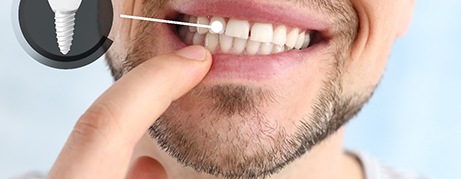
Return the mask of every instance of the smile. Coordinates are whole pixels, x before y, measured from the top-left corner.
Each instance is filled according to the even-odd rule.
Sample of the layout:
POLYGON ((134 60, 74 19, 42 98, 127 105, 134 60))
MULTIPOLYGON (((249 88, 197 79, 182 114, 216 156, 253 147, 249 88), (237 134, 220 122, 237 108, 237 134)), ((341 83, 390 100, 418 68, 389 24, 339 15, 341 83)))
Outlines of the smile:
MULTIPOLYGON (((213 54, 213 64, 204 81, 212 80, 226 83, 255 82, 259 83, 277 78, 285 78, 291 73, 300 70, 299 66, 310 62, 310 68, 315 68, 328 50, 330 40, 334 38, 329 34, 333 27, 329 22, 327 16, 323 16, 314 10, 308 11, 304 8, 285 7, 287 4, 260 3, 248 6, 253 2, 249 0, 231 1, 195 0, 173 5, 171 11, 166 14, 168 19, 208 25, 215 21, 221 22, 224 27, 220 33, 211 33, 209 29, 183 26, 169 26, 171 33, 164 35, 176 49, 190 45, 200 45, 206 47, 213 54), (292 9, 287 12, 283 9, 292 9)), ((312 69, 311 74, 317 71, 312 69)))
POLYGON ((300 50, 308 48, 311 44, 311 39, 315 31, 303 30, 298 29, 300 28, 288 27, 285 25, 275 25, 267 23, 250 22, 246 20, 242 20, 231 18, 225 18, 217 16, 209 17, 201 16, 199 17, 187 15, 183 15, 180 19, 182 21, 201 24, 208 25, 216 21, 220 22, 224 27, 221 32, 215 33, 208 29, 202 28, 180 26, 178 31, 181 39, 186 45, 200 45, 204 46, 214 54, 256 55, 270 55, 292 50, 300 50))

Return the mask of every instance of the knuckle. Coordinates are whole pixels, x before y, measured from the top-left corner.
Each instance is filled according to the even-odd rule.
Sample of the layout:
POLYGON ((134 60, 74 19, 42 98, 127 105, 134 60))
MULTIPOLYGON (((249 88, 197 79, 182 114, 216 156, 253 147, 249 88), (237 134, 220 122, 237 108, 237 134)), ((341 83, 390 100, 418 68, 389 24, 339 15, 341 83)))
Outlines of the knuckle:
POLYGON ((93 138, 97 138, 101 137, 104 138, 108 138, 111 130, 112 130, 113 124, 112 124, 115 119, 113 117, 113 113, 107 105, 101 104, 97 104, 89 108, 79 119, 74 127, 73 132, 74 134, 87 140, 93 138))

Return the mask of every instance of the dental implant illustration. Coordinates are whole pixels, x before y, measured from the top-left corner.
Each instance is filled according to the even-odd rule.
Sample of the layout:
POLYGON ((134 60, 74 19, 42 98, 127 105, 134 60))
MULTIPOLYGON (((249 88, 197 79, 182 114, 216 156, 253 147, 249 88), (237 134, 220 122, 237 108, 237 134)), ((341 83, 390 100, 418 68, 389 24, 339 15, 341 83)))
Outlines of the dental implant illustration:
POLYGON ((55 20, 56 36, 58 45, 61 53, 65 55, 69 52, 71 47, 74 33, 75 15, 82 1, 83 0, 48 0, 50 7, 54 11, 55 15, 55 20))

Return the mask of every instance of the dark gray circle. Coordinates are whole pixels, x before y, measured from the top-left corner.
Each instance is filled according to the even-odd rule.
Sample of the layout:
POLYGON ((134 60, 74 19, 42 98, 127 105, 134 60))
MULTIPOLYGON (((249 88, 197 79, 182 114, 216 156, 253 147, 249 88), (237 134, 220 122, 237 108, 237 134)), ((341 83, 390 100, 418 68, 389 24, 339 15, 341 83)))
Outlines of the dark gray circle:
POLYGON ((70 52, 66 55, 61 54, 59 50, 56 35, 54 13, 48 3, 48 0, 17 0, 13 6, 13 24, 17 39, 29 55, 42 64, 55 68, 64 69, 69 69, 78 68, 89 64, 100 58, 108 49, 113 41, 108 38, 112 26, 113 18, 113 9, 111 0, 83 0, 79 8, 76 13, 75 18, 74 35, 70 52))

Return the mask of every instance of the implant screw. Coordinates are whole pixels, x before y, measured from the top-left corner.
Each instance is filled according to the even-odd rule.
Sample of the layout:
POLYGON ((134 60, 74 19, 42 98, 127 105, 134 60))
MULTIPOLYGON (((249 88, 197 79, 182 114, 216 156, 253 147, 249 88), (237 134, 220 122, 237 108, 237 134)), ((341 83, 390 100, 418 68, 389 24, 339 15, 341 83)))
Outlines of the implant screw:
POLYGON ((55 11, 55 21, 56 35, 58 45, 61 53, 65 55, 70 51, 70 46, 71 48, 74 33, 75 17, 76 11, 55 11))

